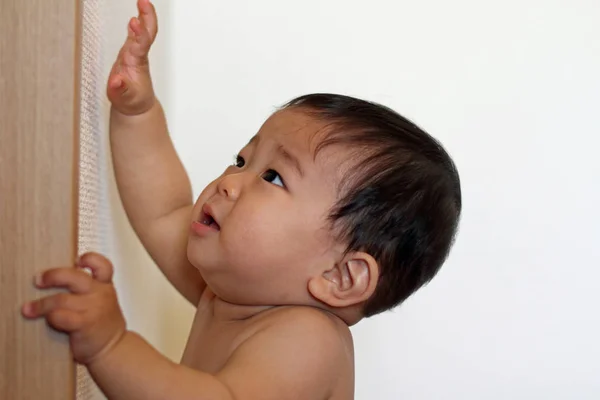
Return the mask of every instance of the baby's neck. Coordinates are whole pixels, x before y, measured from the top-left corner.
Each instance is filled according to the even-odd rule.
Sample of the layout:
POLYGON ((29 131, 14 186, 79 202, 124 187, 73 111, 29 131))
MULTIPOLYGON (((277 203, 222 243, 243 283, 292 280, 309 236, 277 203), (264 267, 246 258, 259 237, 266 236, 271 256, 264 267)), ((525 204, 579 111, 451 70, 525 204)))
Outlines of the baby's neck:
MULTIPOLYGON (((218 297, 210 289, 206 289, 203 295, 205 301, 201 301, 200 308, 203 304, 206 306, 210 305, 211 309, 210 311, 216 321, 225 322, 244 321, 278 307, 273 305, 243 305, 230 303, 218 297)), ((318 306, 322 311, 330 313, 343 321, 349 326, 354 325, 362 319, 362 313, 355 309, 336 310, 336 312, 318 306)))
POLYGON ((231 322, 247 320, 270 309, 274 308, 274 306, 264 306, 242 305, 230 303, 212 294, 213 297, 211 302, 212 308, 212 313, 215 319, 222 322, 231 322))

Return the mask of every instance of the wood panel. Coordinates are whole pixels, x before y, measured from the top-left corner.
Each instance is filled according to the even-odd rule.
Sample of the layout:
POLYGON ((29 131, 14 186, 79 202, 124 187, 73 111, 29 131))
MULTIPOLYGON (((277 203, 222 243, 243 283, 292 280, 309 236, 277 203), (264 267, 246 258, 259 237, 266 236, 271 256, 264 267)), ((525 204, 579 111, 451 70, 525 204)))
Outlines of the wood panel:
POLYGON ((78 89, 79 7, 78 0, 0 0, 0 399, 23 400, 32 399, 59 400, 72 399, 74 395, 74 369, 66 336, 51 331, 43 321, 25 321, 20 315, 20 307, 24 301, 41 296, 32 285, 33 273, 50 267, 72 265, 76 256, 77 160, 78 142, 78 89))

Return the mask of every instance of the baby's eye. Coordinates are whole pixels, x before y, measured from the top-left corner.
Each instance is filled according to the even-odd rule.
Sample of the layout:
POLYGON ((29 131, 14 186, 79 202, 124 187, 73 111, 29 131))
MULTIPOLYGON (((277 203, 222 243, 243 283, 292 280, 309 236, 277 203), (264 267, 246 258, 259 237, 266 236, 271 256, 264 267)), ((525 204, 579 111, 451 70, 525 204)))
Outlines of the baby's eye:
POLYGON ((283 187, 285 187, 285 185, 282 180, 280 175, 275 171, 271 169, 266 171, 263 175, 263 179, 273 184, 283 187))
POLYGON ((244 158, 239 155, 236 155, 235 158, 233 165, 238 168, 240 168, 244 167, 245 163, 245 162, 244 158))

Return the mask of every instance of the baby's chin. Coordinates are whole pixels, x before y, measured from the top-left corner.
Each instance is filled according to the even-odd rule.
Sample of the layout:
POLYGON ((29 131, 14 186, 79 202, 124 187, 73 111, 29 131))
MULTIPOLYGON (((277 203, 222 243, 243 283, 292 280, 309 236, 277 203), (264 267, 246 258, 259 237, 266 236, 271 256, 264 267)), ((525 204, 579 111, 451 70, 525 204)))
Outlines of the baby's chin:
POLYGON ((191 265, 201 272, 202 274, 202 265, 199 261, 199 257, 189 244, 188 243, 187 252, 187 258, 191 265))

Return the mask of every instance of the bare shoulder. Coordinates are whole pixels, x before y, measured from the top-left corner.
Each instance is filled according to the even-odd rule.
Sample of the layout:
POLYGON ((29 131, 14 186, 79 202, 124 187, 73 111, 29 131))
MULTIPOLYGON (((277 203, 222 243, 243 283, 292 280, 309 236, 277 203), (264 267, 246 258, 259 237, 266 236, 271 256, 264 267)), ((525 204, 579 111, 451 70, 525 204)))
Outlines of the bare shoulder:
POLYGON ((351 335, 347 326, 339 319, 322 311, 306 307, 281 307, 265 314, 258 330, 235 350, 220 376, 234 394, 239 392, 240 398, 281 399, 351 399, 354 385, 354 359, 351 335))
POLYGON ((264 318, 271 334, 287 331, 309 333, 315 334, 304 338, 305 340, 316 339, 320 341, 334 340, 334 341, 351 339, 350 331, 346 324, 339 318, 326 312, 311 307, 301 306, 291 306, 287 307, 280 307, 272 311, 264 318))
MULTIPOLYGON (((323 360, 338 363, 353 362, 354 357, 352 337, 348 326, 339 318, 326 312, 310 307, 294 306, 296 307, 283 307, 270 314, 267 326, 261 333, 270 340, 286 341, 291 350, 294 346, 323 360), (290 341, 295 342, 293 346, 290 341)), ((341 366, 337 363, 336 367, 341 366)))

